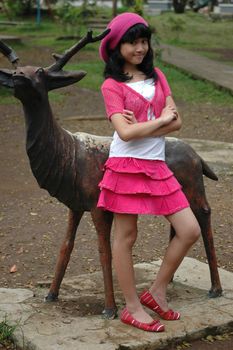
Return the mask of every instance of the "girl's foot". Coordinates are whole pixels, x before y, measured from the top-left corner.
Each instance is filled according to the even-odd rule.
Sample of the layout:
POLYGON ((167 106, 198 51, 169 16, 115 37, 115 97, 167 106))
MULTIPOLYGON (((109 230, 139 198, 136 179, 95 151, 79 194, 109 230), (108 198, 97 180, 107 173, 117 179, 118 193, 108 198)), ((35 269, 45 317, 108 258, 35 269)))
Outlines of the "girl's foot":
POLYGON ((144 323, 150 323, 155 320, 143 309, 143 308, 139 303, 140 307, 136 310, 133 310, 129 307, 127 307, 127 309, 132 317, 138 321, 144 323))
POLYGON ((162 318, 166 320, 178 320, 180 317, 180 313, 167 308, 167 303, 164 302, 163 305, 165 308, 165 310, 157 303, 155 299, 149 291, 144 291, 140 296, 140 300, 141 304, 147 307, 155 312, 162 318))
POLYGON ((153 320, 152 318, 152 321, 148 323, 144 323, 134 318, 132 314, 130 314, 126 307, 122 312, 120 318, 123 323, 127 324, 145 331, 156 332, 163 332, 165 328, 164 329, 164 325, 161 324, 159 320, 153 320))

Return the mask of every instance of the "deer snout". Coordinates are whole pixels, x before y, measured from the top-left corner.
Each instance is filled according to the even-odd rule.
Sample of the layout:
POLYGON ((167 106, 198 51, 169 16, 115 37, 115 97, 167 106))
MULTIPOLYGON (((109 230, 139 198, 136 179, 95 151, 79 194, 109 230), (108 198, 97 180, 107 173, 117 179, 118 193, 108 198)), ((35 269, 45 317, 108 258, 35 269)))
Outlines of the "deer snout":
POLYGON ((13 72, 13 76, 22 75, 24 75, 24 73, 21 69, 20 72, 18 69, 13 72))

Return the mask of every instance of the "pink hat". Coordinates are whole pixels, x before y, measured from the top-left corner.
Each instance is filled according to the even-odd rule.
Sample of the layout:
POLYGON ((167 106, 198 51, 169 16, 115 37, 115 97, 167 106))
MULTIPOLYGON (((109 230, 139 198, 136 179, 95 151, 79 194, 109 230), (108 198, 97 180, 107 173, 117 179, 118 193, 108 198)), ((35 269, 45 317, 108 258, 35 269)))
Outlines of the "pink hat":
POLYGON ((102 40, 99 48, 99 52, 101 59, 107 62, 108 58, 107 50, 107 46, 108 44, 108 48, 113 49, 115 48, 123 36, 127 31, 128 29, 137 24, 143 24, 148 27, 148 23, 140 16, 138 14, 126 12, 117 16, 108 24, 107 28, 111 29, 111 30, 107 36, 102 40))

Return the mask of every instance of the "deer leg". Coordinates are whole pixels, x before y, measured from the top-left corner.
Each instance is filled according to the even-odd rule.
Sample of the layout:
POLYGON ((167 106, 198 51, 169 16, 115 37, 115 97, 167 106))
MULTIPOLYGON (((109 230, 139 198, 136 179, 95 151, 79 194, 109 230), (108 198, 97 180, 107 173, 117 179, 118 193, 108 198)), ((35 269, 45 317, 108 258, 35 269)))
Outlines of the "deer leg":
POLYGON ((103 274, 104 281, 105 299, 105 307, 102 314, 104 318, 109 319, 114 319, 117 315, 117 309, 114 297, 113 285, 112 272, 112 258, 110 240, 110 236, 113 217, 112 213, 103 211, 99 209, 96 209, 91 212, 92 219, 96 229, 98 236, 98 243, 100 258, 103 274))
POLYGON ((211 283, 211 288, 209 291, 209 297, 214 298, 222 295, 222 289, 217 266, 217 261, 213 238, 212 230, 211 225, 211 210, 207 203, 204 206, 202 205, 201 209, 196 215, 198 221, 201 228, 202 237, 203 239, 207 257, 210 271, 211 283))
POLYGON ((80 210, 80 212, 69 210, 68 222, 68 226, 65 238, 62 244, 60 249, 60 253, 57 260, 54 279, 51 284, 49 292, 45 299, 47 301, 55 301, 58 299, 59 289, 62 281, 73 249, 77 228, 82 217, 84 212, 80 210))

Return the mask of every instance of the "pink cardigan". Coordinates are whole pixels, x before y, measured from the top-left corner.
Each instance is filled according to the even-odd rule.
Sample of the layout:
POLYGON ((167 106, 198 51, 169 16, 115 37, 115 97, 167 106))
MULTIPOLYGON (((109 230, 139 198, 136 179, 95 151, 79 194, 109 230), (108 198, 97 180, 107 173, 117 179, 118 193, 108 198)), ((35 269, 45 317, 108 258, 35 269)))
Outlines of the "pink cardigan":
POLYGON ((155 116, 158 118, 161 114, 162 110, 165 106, 166 101, 166 97, 171 95, 171 91, 165 76, 159 68, 155 68, 156 74, 157 72, 158 79, 155 85, 156 89, 154 97, 150 102, 126 84, 122 82, 118 82, 111 78, 106 79, 102 85, 101 90, 104 98, 105 106, 108 118, 111 119, 111 116, 116 113, 122 113, 123 109, 127 109, 133 111, 138 122, 147 121, 147 116, 148 108, 151 106, 155 116))

